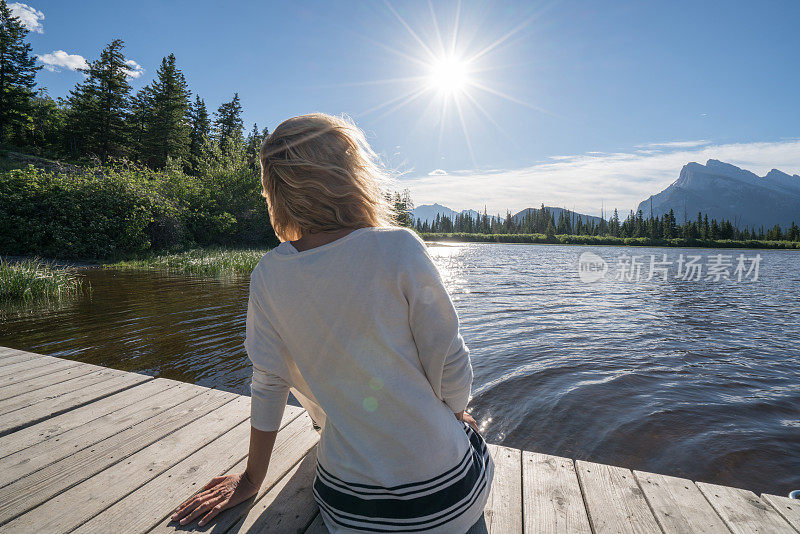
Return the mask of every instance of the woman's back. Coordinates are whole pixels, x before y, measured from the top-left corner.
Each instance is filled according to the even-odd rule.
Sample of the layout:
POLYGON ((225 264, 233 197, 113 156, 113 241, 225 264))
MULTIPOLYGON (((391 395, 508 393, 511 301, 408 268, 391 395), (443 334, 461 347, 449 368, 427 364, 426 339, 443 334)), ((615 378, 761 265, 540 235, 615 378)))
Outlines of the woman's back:
POLYGON ((287 241, 266 255, 253 272, 246 344, 255 369, 253 384, 253 426, 273 427, 290 386, 323 427, 314 492, 329 529, 464 532, 481 514, 494 470, 482 439, 453 415, 465 408, 469 396, 472 374, 467 350, 458 331, 458 317, 424 245, 414 233, 401 228, 361 228, 329 244, 299 252, 287 241))

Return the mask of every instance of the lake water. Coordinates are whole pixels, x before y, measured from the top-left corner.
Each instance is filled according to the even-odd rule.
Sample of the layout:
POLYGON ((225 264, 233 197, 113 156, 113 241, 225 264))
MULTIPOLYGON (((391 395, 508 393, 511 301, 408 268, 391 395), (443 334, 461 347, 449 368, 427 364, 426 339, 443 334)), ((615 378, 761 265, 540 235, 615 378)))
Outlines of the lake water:
MULTIPOLYGON (((484 244, 429 247, 453 297, 472 358, 475 377, 471 407, 489 441, 520 448, 780 494, 800 488, 800 253, 792 251, 707 250, 484 244), (579 256, 588 252, 583 258, 584 278, 597 278, 604 260, 609 271, 596 282, 583 281, 578 273, 579 256), (687 262, 702 266, 700 280, 685 279, 687 262), (655 275, 649 281, 651 254, 655 275), (740 254, 745 269, 737 271, 740 254)), ((85 272, 93 288, 92 296, 53 308, 5 309, 0 328, 0 345, 246 393, 250 371, 243 345, 248 281, 216 281, 158 274, 92 269, 85 272)))

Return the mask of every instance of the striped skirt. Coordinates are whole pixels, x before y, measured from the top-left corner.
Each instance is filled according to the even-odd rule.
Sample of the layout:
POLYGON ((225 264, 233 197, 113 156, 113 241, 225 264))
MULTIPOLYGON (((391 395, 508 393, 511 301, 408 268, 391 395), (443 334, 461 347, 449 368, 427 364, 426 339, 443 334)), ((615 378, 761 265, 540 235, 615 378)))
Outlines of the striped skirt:
POLYGON ((391 487, 385 487, 346 482, 333 475, 318 463, 313 487, 314 497, 320 508, 324 522, 332 534, 374 532, 424 532, 430 534, 446 533, 463 534, 480 518, 487 500, 494 473, 494 465, 483 437, 466 424, 462 423, 470 445, 459 463, 445 472, 428 480, 391 487))

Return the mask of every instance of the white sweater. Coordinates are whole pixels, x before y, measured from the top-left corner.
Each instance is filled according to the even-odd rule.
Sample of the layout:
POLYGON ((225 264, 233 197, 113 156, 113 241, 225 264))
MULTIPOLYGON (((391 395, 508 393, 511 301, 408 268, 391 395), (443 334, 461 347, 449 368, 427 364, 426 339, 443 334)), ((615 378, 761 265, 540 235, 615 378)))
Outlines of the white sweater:
POLYGON ((452 415, 466 409, 473 375, 468 351, 460 334, 457 313, 423 242, 410 229, 390 228, 361 228, 331 243, 299 252, 287 241, 266 254, 252 273, 245 345, 253 366, 251 423, 255 428, 268 431, 278 429, 290 389, 323 429, 317 453, 318 464, 313 493, 331 533, 360 532, 465 532, 482 515, 493 476, 493 464, 482 438, 452 415))

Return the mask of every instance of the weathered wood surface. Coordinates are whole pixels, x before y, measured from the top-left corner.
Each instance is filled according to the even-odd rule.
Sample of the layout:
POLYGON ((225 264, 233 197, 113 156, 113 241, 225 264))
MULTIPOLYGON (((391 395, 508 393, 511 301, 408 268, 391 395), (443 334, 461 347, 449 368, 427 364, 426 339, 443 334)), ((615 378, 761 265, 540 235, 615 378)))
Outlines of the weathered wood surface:
MULTIPOLYGON (((107 369, 0 347, 0 532, 120 532, 133 533, 186 531, 168 519, 174 508, 214 476, 241 472, 246 465, 249 430, 249 398, 198 386, 107 369)), ((488 533, 686 533, 800 533, 800 508, 798 501, 772 495, 755 496, 752 492, 661 475, 490 445, 495 464, 494 482, 481 523, 469 534, 488 533)), ((214 522, 198 530, 220 533, 302 532, 320 534, 327 532, 312 495, 318 434, 304 410, 289 406, 285 413, 265 481, 257 496, 221 514, 214 522)))
POLYGON ((484 513, 484 520, 487 532, 491 534, 521 534, 523 529, 522 522, 522 483, 521 450, 495 445, 489 445, 490 453, 494 461, 495 467, 493 483, 484 513))
POLYGON ((526 451, 522 451, 524 517, 525 523, 525 533, 580 534, 590 534, 591 530, 580 487, 572 460, 565 458, 526 451))
MULTIPOLYGON (((57 372, 74 367, 83 367, 85 364, 73 361, 53 358, 51 362, 46 362, 42 365, 36 360, 31 360, 17 364, 22 367, 0 376, 0 393, 5 398, 11 396, 6 391, 14 391, 11 387, 27 382, 45 375, 52 375, 57 372)), ((54 382, 45 382, 46 386, 54 382)))
POLYGON ((8 400, 0 407, 0 437, 23 428, 105 397, 153 379, 152 377, 130 373, 114 376, 110 373, 93 372, 73 380, 80 381, 78 388, 72 388, 76 384, 71 384, 69 391, 59 390, 46 393, 47 388, 34 392, 30 395, 21 395, 8 400), (6 410, 6 403, 15 405, 14 410, 6 410))
POLYGON ((5 366, 19 362, 37 359, 44 357, 45 358, 50 358, 50 357, 6 347, 0 347, 0 366, 5 366))
POLYGON ((766 533, 789 533, 794 534, 795 531, 783 517, 770 505, 761 500, 755 493, 747 490, 699 482, 696 484, 733 534, 766 533))
POLYGON ((725 524, 694 483, 689 480, 657 474, 635 471, 635 475, 656 519, 664 531, 668 533, 678 533, 689 532, 701 534, 709 533, 728 532, 725 524))
POLYGON ((624 468, 577 460, 576 467, 593 532, 597 534, 614 533, 648 534, 661 531, 648 504, 631 471, 624 468))
POLYGON ((783 497, 767 494, 762 494, 762 499, 771 506, 800 534, 800 500, 796 499, 791 499, 787 497, 783 497))

